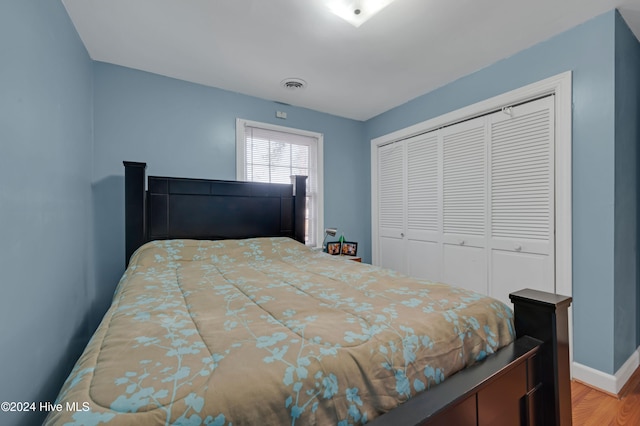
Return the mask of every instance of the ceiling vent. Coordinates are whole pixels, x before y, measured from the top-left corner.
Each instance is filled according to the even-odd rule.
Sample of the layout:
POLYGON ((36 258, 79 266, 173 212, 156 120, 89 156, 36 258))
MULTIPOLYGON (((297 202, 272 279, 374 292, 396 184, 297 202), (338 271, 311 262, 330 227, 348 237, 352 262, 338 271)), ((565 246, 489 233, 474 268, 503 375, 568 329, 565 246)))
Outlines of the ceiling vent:
POLYGON ((280 83, 282 87, 283 87, 290 90, 297 90, 304 89, 307 85, 306 81, 303 80, 298 78, 287 78, 280 83))

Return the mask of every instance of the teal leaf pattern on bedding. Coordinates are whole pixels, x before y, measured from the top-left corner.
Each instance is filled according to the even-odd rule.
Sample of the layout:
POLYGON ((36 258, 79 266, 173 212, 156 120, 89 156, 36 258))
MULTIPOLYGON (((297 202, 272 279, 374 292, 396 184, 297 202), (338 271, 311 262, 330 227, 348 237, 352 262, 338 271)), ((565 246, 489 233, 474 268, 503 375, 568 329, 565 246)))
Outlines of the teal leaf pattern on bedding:
POLYGON ((287 238, 263 238, 220 241, 169 240, 147 243, 135 253, 115 292, 113 303, 61 391, 57 403, 88 402, 89 411, 51 413, 45 424, 179 425, 286 424, 292 425, 363 424, 438 384, 461 369, 488 356, 514 339, 511 309, 500 302, 469 291, 441 284, 415 280, 388 270, 317 252, 287 238))

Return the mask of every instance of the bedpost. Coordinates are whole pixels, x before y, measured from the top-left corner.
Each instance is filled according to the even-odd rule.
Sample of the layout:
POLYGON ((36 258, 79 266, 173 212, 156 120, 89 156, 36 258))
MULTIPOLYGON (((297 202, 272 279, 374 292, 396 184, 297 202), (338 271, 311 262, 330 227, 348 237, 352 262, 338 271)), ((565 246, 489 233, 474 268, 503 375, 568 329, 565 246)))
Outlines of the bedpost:
POLYGON ((125 254, 125 266, 128 266, 129 261, 134 251, 144 243, 146 238, 145 201, 145 177, 146 163, 124 161, 125 173, 125 254))
POLYGON ((294 239, 304 244, 305 242, 305 225, 306 203, 306 184, 307 176, 294 175, 296 176, 292 176, 294 201, 294 239))
POLYGON ((525 289, 510 294, 509 296, 514 305, 516 338, 526 335, 544 341, 539 352, 537 379, 542 385, 541 389, 542 393, 537 396, 531 394, 529 403, 534 405, 532 415, 537 417, 533 423, 554 426, 572 426, 569 358, 568 309, 573 298, 530 289, 525 289))

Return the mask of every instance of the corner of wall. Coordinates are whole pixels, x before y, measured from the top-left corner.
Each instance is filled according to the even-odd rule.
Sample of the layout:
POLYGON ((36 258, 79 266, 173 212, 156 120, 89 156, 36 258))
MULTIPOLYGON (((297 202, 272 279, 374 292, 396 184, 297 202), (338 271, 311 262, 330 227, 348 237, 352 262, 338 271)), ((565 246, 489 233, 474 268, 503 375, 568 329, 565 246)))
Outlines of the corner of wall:
POLYGON ((640 342, 640 295, 639 258, 637 249, 640 230, 638 224, 639 199, 638 194, 640 180, 638 175, 640 127, 638 120, 640 111, 640 44, 620 13, 616 10, 614 27, 614 110, 615 124, 614 128, 615 148, 615 191, 614 296, 614 371, 621 367, 640 342))

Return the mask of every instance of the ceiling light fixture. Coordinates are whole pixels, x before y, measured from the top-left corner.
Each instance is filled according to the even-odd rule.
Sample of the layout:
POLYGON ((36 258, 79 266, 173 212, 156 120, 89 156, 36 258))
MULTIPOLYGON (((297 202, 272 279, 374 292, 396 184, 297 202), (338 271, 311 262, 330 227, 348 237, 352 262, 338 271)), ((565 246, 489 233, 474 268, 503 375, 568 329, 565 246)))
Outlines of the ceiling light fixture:
POLYGON ((328 0, 327 4, 331 12, 350 23, 357 28, 395 0, 328 0))

